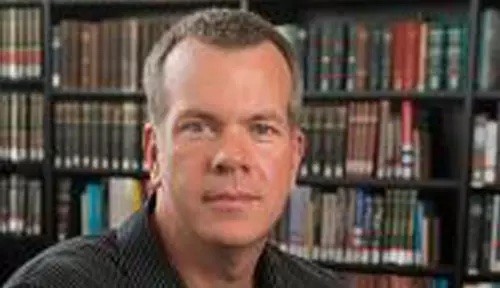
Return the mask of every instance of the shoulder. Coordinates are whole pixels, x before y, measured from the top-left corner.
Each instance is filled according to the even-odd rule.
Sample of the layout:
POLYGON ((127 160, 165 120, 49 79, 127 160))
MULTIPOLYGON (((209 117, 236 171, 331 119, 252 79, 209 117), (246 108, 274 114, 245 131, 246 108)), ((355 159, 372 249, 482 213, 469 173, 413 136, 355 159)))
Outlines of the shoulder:
POLYGON ((270 248, 272 257, 275 258, 273 262, 278 263, 280 268, 278 272, 283 279, 295 287, 309 287, 326 288, 341 287, 345 288, 354 287, 351 283, 351 276, 346 273, 335 272, 330 269, 325 268, 314 262, 282 251, 278 248, 274 246, 270 248))
POLYGON ((50 247, 39 254, 18 269, 10 278, 5 285, 4 288, 17 287, 99 287, 111 279, 118 279, 118 266, 117 251, 114 239, 114 233, 110 232, 101 236, 89 237, 78 237, 68 240, 63 241, 50 247))

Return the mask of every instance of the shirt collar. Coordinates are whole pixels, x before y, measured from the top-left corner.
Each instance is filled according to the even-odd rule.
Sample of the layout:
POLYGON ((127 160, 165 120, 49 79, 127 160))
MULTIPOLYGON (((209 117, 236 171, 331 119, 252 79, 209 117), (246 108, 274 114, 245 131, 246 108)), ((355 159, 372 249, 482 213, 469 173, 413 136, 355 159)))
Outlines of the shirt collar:
MULTIPOLYGON (((162 252, 151 230, 148 215, 153 212, 156 200, 154 194, 145 203, 144 207, 135 213, 124 223, 117 230, 117 239, 121 265, 130 279, 140 286, 145 287, 159 287, 186 288, 175 268, 161 256, 162 252)), ((257 287, 262 288, 270 287, 275 288, 287 287, 284 281, 286 280, 279 276, 280 266, 281 262, 277 258, 270 243, 265 248, 260 258, 256 269, 257 281, 257 287)))
POLYGON ((132 281, 136 282, 137 287, 167 287, 178 288, 185 287, 179 277, 174 268, 161 256, 162 252, 150 228, 148 216, 153 210, 155 205, 155 197, 152 197, 145 202, 145 206, 135 213, 122 225, 117 230, 117 238, 120 255, 119 259, 125 272, 132 281))

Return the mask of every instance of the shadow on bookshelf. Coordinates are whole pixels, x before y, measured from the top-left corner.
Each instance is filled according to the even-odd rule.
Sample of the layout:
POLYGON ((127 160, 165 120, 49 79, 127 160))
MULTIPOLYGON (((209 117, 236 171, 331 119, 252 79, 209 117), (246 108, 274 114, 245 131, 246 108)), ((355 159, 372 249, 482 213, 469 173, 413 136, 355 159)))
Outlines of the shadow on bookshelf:
POLYGON ((100 169, 78 168, 58 168, 54 170, 58 176, 71 177, 82 177, 86 178, 105 177, 126 177, 138 179, 145 179, 149 175, 148 171, 119 170, 105 169, 100 169))
POLYGON ((58 101, 65 101, 69 100, 76 101, 90 101, 107 102, 114 101, 121 102, 125 101, 144 102, 146 98, 143 92, 127 92, 115 90, 91 91, 83 91, 76 90, 72 91, 53 91, 52 94, 53 100, 58 101))
POLYGON ((40 6, 43 4, 43 0, 3 0, 1 1, 0 2, 0 7, 19 7, 40 6))
POLYGON ((389 265, 381 264, 383 265, 363 264, 354 264, 338 263, 318 261, 317 263, 324 267, 328 268, 334 271, 342 272, 346 272, 370 274, 395 274, 403 276, 451 276, 453 273, 453 266, 449 265, 441 265, 436 267, 414 266, 405 266, 389 265))
POLYGON ((484 101, 493 100, 500 100, 500 91, 478 91, 473 94, 474 98, 478 100, 486 100, 484 101))
POLYGON ((500 272, 481 272, 477 274, 470 274, 465 276, 465 281, 468 282, 500 282, 500 272))
POLYGON ((496 194, 500 193, 500 184, 487 184, 483 185, 471 184, 470 187, 469 191, 473 194, 475 194, 475 193, 484 195, 485 194, 496 194))
POLYGON ((44 80, 42 79, 17 79, 1 78, 0 76, 0 90, 5 89, 26 90, 40 89, 43 88, 44 84, 44 80))
POLYGON ((2 160, 0 160, 0 174, 12 174, 14 173, 29 177, 37 177, 42 175, 42 163, 40 162, 27 161, 17 162, 13 162, 2 160))
POLYGON ((310 91, 305 93, 304 101, 308 103, 321 102, 340 102, 355 101, 378 100, 406 100, 429 101, 434 102, 438 101, 446 103, 455 102, 461 103, 466 97, 466 93, 458 91, 428 91, 424 92, 412 91, 357 91, 351 92, 343 91, 321 92, 312 92, 310 91))
POLYGON ((239 0, 193 0, 189 1, 181 0, 108 0, 104 1, 100 0, 52 0, 50 4, 61 6, 83 5, 86 6, 93 6, 114 5, 133 6, 137 5, 156 6, 160 5, 163 6, 178 6, 180 7, 185 6, 191 8, 194 6, 202 7, 205 6, 211 6, 217 4, 239 4, 239 0))
POLYGON ((421 189, 440 189, 444 190, 449 189, 457 189, 459 185, 458 181, 454 180, 444 179, 418 180, 380 179, 369 178, 361 179, 341 179, 318 177, 314 177, 303 177, 298 179, 298 184, 319 186, 324 188, 343 186, 349 187, 358 186, 369 186, 379 188, 399 188, 406 189, 404 188, 421 189))

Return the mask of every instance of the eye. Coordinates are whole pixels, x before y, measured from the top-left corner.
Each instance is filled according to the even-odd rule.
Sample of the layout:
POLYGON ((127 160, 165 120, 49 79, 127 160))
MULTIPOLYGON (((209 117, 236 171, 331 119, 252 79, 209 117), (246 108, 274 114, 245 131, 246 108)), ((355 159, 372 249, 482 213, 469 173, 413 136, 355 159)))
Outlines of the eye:
POLYGON ((192 122, 183 123, 180 127, 181 131, 200 132, 202 132, 204 128, 203 125, 203 123, 199 122, 192 121, 192 122))
POLYGON ((179 125, 181 133, 186 134, 191 137, 212 137, 214 134, 214 129, 207 123, 201 120, 191 120, 183 122, 179 125))
POLYGON ((279 129, 276 128, 272 125, 264 123, 256 123, 252 125, 251 129, 252 133, 259 137, 269 137, 280 134, 279 133, 279 129))

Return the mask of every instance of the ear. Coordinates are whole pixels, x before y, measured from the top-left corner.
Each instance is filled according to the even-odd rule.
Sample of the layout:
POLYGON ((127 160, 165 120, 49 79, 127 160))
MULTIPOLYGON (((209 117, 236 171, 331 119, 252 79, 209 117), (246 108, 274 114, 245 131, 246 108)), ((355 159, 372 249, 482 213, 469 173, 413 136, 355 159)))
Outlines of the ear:
POLYGON ((143 149, 144 149, 145 164, 146 168, 149 172, 150 183, 151 191, 148 191, 148 193, 154 192, 158 186, 161 182, 159 165, 158 144, 157 139, 156 132, 153 125, 149 122, 144 125, 144 145, 143 149))
POLYGON ((305 156, 306 142, 307 140, 301 128, 297 124, 297 126, 293 128, 292 136, 293 156, 293 170, 292 181, 293 181, 292 185, 295 185, 297 176, 299 175, 299 170, 303 160, 304 154, 305 156))

